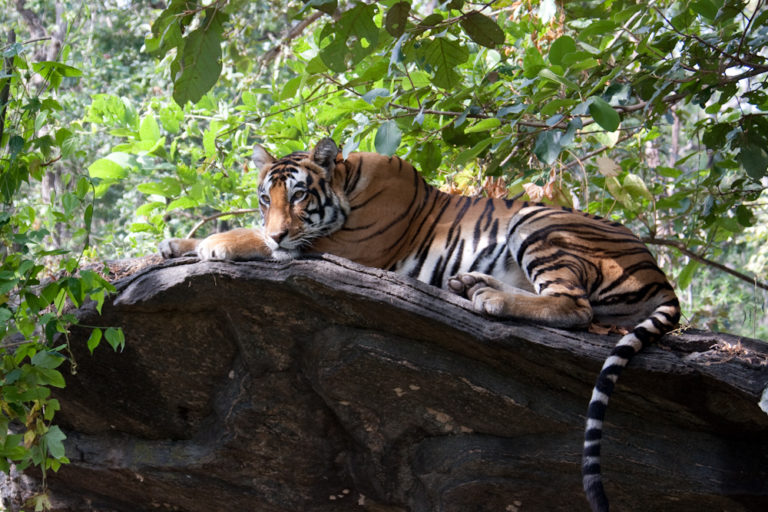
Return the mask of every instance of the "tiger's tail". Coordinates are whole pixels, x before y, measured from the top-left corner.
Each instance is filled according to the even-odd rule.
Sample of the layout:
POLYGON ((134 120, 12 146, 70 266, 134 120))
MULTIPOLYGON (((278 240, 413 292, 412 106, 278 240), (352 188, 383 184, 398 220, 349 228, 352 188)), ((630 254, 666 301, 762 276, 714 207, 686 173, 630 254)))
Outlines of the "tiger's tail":
POLYGON ((583 487, 588 501, 593 512, 607 512, 609 508, 608 500, 604 490, 600 464, 600 452, 604 419, 608 402, 621 372, 629 362, 643 347, 656 341, 676 326, 680 317, 679 301, 672 291, 670 299, 659 305, 649 317, 634 328, 632 332, 622 337, 618 342, 604 363, 595 384, 588 408, 582 462, 583 487))

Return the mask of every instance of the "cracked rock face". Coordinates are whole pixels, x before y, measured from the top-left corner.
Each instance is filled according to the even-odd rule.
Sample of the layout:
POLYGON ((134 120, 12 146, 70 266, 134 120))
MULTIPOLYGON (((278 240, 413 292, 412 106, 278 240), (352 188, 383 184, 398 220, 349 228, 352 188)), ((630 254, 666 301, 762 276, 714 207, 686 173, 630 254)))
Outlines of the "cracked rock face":
MULTIPOLYGON (((70 336, 78 373, 68 376, 57 421, 68 435, 67 455, 73 462, 48 477, 51 500, 57 511, 359 511, 586 511, 580 480, 580 453, 584 416, 594 377, 616 338, 489 320, 472 312, 466 301, 427 285, 385 271, 361 267, 341 259, 324 256, 290 262, 200 262, 186 258, 147 268, 116 282, 119 291, 98 317, 91 306, 78 311, 83 325, 122 326, 127 339, 124 353, 114 353, 105 345, 89 356, 86 346, 89 331, 76 328, 70 336)), ((717 334, 695 333, 670 337, 637 357, 623 375, 608 411, 603 461, 607 492, 616 510, 735 511, 768 509, 768 415, 758 406, 768 379, 768 348, 764 343, 717 334)), ((6 508, 13 511, 37 487, 34 471, 0 481, 6 508)))

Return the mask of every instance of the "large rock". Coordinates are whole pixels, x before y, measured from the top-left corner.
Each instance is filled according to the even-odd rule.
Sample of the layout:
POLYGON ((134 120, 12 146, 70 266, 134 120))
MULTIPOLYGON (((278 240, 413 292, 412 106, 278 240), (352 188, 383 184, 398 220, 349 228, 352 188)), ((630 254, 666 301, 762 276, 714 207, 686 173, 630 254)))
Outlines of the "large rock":
MULTIPOLYGON (((580 454, 584 415, 594 378, 616 338, 492 320, 472 312, 467 301, 414 280, 327 256, 290 262, 201 262, 187 258, 151 267, 117 281, 118 293, 99 317, 92 306, 78 312, 84 325, 123 326, 127 342, 122 354, 101 346, 91 357, 85 347, 88 329, 75 329, 70 337, 78 372, 68 377, 57 422, 66 430, 69 463, 47 480, 56 510, 142 511, 147 510, 223 511, 562 511, 587 510, 580 483, 580 454)), ((669 336, 637 357, 622 377, 608 411, 603 464, 607 491, 616 511, 732 511, 768 510, 768 415, 758 404, 768 402, 768 349, 763 342, 707 333, 669 336)), ((34 484, 32 472, 5 482, 13 509, 34 484)))

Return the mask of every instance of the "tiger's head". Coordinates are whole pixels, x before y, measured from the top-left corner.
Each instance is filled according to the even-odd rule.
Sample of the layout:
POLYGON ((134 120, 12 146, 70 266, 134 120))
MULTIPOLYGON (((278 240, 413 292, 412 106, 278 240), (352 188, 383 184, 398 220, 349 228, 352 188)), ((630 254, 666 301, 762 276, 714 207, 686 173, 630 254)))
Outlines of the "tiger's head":
POLYGON ((342 227, 349 212, 348 202, 333 186, 333 178, 336 167, 336 160, 339 150, 332 138, 325 138, 318 143, 314 149, 308 152, 296 152, 276 160, 259 145, 254 146, 253 161, 260 168, 259 203, 264 222, 265 241, 275 257, 294 255, 317 238, 329 235, 342 227))

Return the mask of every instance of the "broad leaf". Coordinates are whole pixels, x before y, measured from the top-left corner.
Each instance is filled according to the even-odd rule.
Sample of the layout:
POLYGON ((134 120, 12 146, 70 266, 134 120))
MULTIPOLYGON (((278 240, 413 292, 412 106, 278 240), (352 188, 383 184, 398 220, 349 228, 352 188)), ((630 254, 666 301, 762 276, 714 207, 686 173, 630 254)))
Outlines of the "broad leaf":
POLYGON ((461 77, 454 69, 465 62, 469 56, 468 50, 456 41, 449 40, 445 37, 436 37, 429 42, 424 50, 424 55, 428 63, 435 68, 433 82, 436 86, 447 89, 454 87, 460 81, 461 77))
POLYGON ((604 99, 597 97, 593 97, 589 106, 589 111, 596 123, 601 127, 609 132, 613 132, 618 129, 620 122, 619 114, 604 99))
POLYGON ((339 20, 325 26, 321 34, 321 39, 329 39, 331 43, 321 49, 319 55, 325 65, 330 69, 339 73, 347 71, 348 67, 355 65, 366 56, 375 50, 378 43, 379 30, 373 20, 377 10, 375 5, 359 4, 343 14, 339 20))
POLYGON ((155 118, 152 114, 148 114, 141 122, 139 132, 141 142, 142 141, 147 141, 153 144, 160 138, 160 128, 155 118))
POLYGON ((554 130, 549 130, 541 133, 537 138, 534 147, 534 153, 541 162, 547 165, 552 164, 558 157, 562 149, 560 142, 562 136, 561 132, 554 130))
POLYGON ((375 140, 375 148, 378 153, 390 156, 395 153, 401 142, 402 134, 396 123, 393 121, 386 121, 380 125, 376 133, 375 140))
POLYGON ((462 17, 460 22, 461 26, 467 35, 476 43, 489 48, 493 48, 505 42, 505 35, 497 23, 488 17, 476 11, 471 11, 462 17))
POLYGON ((216 83, 221 72, 221 38, 223 30, 223 24, 228 16, 223 12, 210 7, 206 12, 206 16, 199 27, 190 33, 184 40, 183 47, 179 49, 179 54, 175 60, 174 87, 173 98, 179 106, 183 106, 188 100, 196 104, 216 83))
POLYGON ((387 12, 385 20, 385 28, 389 34, 396 38, 400 37, 405 31, 411 7, 409 2, 402 1, 393 5, 387 12))
POLYGON ((742 146, 739 156, 739 161, 749 176, 757 181, 768 174, 768 153, 765 147, 750 142, 749 144, 742 146))
POLYGON ((88 167, 89 174, 91 178, 97 178, 109 180, 118 180, 127 176, 130 157, 127 153, 116 152, 111 154, 104 158, 98 159, 88 167))
POLYGON ((559 65, 563 64, 563 58, 568 54, 576 52, 577 48, 574 39, 569 36, 564 35, 553 42, 549 51, 549 59, 552 64, 559 65))

